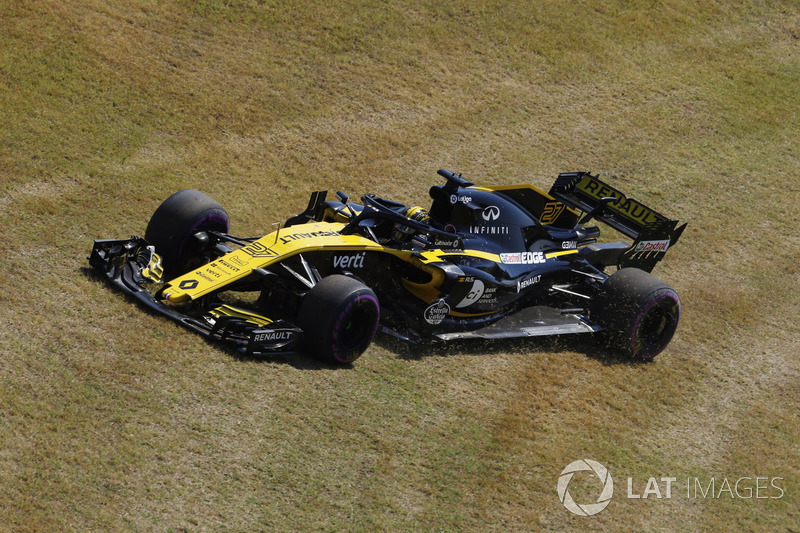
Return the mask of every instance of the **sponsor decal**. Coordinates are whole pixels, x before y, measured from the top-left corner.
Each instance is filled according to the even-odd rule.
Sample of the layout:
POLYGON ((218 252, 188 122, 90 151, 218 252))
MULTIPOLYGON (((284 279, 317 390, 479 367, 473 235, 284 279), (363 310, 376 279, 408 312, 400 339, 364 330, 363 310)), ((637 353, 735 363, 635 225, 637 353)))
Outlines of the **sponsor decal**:
POLYGON ((439 325, 450 312, 450 307, 444 300, 440 299, 427 308, 424 313, 424 318, 427 323, 434 325, 439 325))
POLYGON ((451 239, 444 238, 440 236, 434 234, 434 239, 433 246, 438 248, 451 249, 463 249, 463 244, 458 237, 454 237, 451 239))
POLYGON ((193 289, 197 287, 199 283, 197 280, 193 279, 188 279, 190 280, 185 280, 180 283, 179 286, 180 289, 193 289))
POLYGON ((423 239, 418 237, 414 237, 413 239, 412 237, 412 245, 421 248, 425 249, 429 247, 430 243, 429 243, 423 239))
POLYGON ((634 250, 636 252, 648 252, 652 251, 659 252, 666 252, 670 244, 670 240, 658 240, 656 241, 642 241, 637 244, 634 250))
POLYGON ((559 202, 553 201, 545 204, 540 220, 541 224, 551 224, 556 221, 556 220, 565 209, 565 205, 559 202))
POLYGON ((571 240, 573 241, 563 241, 562 244, 562 249, 572 249, 577 248, 577 241, 571 240))
POLYGON ((517 293, 521 292, 525 288, 529 286, 533 285, 537 283, 541 280, 541 275, 537 275, 530 278, 517 281, 517 293))
POLYGON ((453 204, 461 203, 466 205, 472 202, 472 197, 470 196, 461 196, 454 194, 453 193, 450 197, 450 203, 453 204))
POLYGON ((254 342, 262 343, 267 342, 279 342, 288 341, 292 339, 293 332, 286 330, 260 330, 254 332, 252 340, 254 342))
POLYGON ((216 278, 220 278, 221 274, 212 269, 219 267, 218 266, 218 264, 214 262, 209 265, 211 268, 206 267, 205 271, 207 274, 212 276, 216 278))
POLYGON ((239 272, 240 270, 241 269, 236 266, 235 266, 230 262, 225 259, 219 259, 218 262, 220 265, 234 272, 239 272))
POLYGON ((483 295, 477 303, 482 305, 489 304, 493 304, 497 303, 498 299, 495 295, 497 288, 495 287, 486 287, 483 295))
POLYGON ((356 253, 358 254, 334 256, 333 263, 333 267, 337 269, 359 269, 363 267, 366 254, 366 252, 356 253))
POLYGON ((195 274, 199 277, 207 281, 212 282, 215 280, 212 278, 207 274, 202 271, 196 271, 195 274))
POLYGON ((247 262, 241 258, 234 255, 229 255, 225 257, 228 260, 233 264, 235 264, 241 267, 243 267, 247 266, 247 262))
POLYGON ((258 242, 255 242, 251 244, 240 249, 245 253, 253 257, 259 258, 270 257, 274 257, 278 255, 278 254, 266 246, 258 242))
POLYGON ((500 211, 499 207, 492 205, 485 207, 482 213, 482 218, 486 221, 496 221, 500 216, 500 211))
POLYGON ((454 307, 459 308, 467 307, 471 305, 477 301, 482 297, 484 293, 485 287, 484 283, 480 280, 473 280, 471 288, 466 297, 454 307))
POLYGON ((500 258, 502 263, 507 264, 527 265, 528 264, 542 264, 547 261, 543 252, 522 252, 520 253, 501 253, 500 258))
POLYGON ((341 234, 337 231, 319 231, 315 232, 303 233, 298 233, 283 235, 279 236, 283 244, 287 244, 293 241, 311 238, 317 238, 337 236, 341 234))
POLYGON ((595 179, 585 176, 575 189, 593 198, 598 199, 605 197, 613 197, 618 200, 608 205, 608 208, 623 215, 624 216, 643 225, 659 220, 659 216, 654 212, 636 200, 628 198, 621 192, 595 179))
POLYGON ((498 235, 504 235, 509 234, 509 228, 506 226, 470 226, 469 231, 471 233, 477 234, 498 235))
MULTIPOLYGON (((469 232, 474 234, 491 235, 507 235, 510 231, 508 226, 498 226, 493 224, 485 225, 474 225, 469 227, 469 232)), ((501 212, 499 207, 491 205, 484 208, 481 212, 481 218, 488 223, 496 222, 500 217, 501 212)))

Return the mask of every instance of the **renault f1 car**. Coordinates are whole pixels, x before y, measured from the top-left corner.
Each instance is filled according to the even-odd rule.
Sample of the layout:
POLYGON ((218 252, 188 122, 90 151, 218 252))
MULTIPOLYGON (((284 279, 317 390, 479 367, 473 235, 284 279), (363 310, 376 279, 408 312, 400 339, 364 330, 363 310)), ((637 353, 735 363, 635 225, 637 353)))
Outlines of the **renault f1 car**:
POLYGON ((439 170, 446 183, 430 188, 431 206, 426 209, 366 194, 359 204, 340 191, 330 200, 325 190, 312 193, 307 208, 264 237, 243 238, 229 234, 229 218, 222 206, 201 191, 182 190, 169 197, 154 211, 143 237, 95 240, 89 264, 103 272, 114 285, 144 305, 209 338, 230 343, 246 354, 308 353, 333 363, 350 364, 368 348, 378 330, 408 341, 505 338, 594 332, 611 346, 639 360, 650 360, 666 347, 677 328, 681 312, 680 298, 670 286, 649 274, 686 229, 587 172, 561 173, 547 193, 531 185, 479 187, 454 172, 439 170), (597 243, 600 230, 593 220, 609 226, 632 241, 597 243))

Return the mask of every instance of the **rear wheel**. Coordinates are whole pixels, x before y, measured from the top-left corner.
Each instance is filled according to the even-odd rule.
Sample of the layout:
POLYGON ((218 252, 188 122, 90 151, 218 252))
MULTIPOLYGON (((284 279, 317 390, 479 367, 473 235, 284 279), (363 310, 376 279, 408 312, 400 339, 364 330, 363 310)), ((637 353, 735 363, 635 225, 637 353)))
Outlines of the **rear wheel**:
POLYGON ((633 268, 624 268, 614 273, 606 280, 600 293, 592 304, 592 315, 605 329, 602 336, 609 344, 635 359, 642 360, 651 360, 665 348, 671 340, 677 328, 681 313, 680 299, 674 289, 664 282, 644 271, 633 268))
POLYGON ((301 305, 297 323, 303 331, 303 343, 304 351, 323 360, 339 364, 347 364, 353 362, 365 351, 372 341, 377 331, 380 315, 379 303, 374 292, 361 282, 343 275, 332 275, 323 279, 306 294, 301 305))
POLYGON ((209 230, 227 233, 229 229, 229 220, 227 214, 221 205, 205 194, 196 190, 186 189, 175 193, 164 201, 153 214, 146 229, 145 239, 155 247, 157 253, 161 256, 166 276, 172 278, 183 274, 211 260, 209 241, 201 233, 209 230))

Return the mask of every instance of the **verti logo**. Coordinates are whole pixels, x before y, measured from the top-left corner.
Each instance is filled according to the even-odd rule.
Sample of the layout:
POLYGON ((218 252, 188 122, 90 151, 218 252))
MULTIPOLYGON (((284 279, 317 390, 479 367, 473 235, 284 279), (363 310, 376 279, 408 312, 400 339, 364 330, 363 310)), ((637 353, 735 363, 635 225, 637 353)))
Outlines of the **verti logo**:
POLYGON ((558 481, 557 488, 559 499, 564 506, 573 513, 582 516, 592 516, 602 511, 609 503, 613 495, 613 480, 610 474, 606 468, 598 462, 588 459, 583 459, 572 462, 562 471, 558 481), (602 489, 595 503, 580 504, 576 503, 570 494, 568 488, 569 484, 575 473, 581 471, 589 471, 594 473, 602 485, 602 489))

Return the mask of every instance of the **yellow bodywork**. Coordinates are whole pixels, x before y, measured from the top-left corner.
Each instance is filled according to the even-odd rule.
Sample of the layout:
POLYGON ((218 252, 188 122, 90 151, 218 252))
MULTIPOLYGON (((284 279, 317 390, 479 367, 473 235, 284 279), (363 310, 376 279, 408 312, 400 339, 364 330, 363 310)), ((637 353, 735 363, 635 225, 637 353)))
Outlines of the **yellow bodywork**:
MULTIPOLYGON (((340 231, 345 225, 335 222, 317 222, 283 228, 169 282, 163 290, 163 295, 169 302, 177 304, 185 303, 221 289, 230 284, 245 278, 257 269, 263 269, 288 258, 311 250, 340 251, 371 251, 391 254, 430 274, 431 278, 422 284, 405 279, 401 280, 407 290, 424 302, 431 303, 442 296, 440 288, 445 279, 444 271, 436 267, 436 263, 449 262, 459 256, 472 256, 496 262, 502 261, 499 255, 478 250, 448 251, 438 249, 423 251, 400 250, 384 246, 358 234, 341 235, 340 231)), ((578 252, 576 250, 566 250, 545 254, 547 259, 578 252)))
POLYGON ((243 319, 258 326, 267 326, 273 322, 273 320, 253 312, 231 306, 226 304, 227 305, 222 305, 210 311, 209 314, 219 318, 223 316, 229 316, 243 319))
MULTIPOLYGON (((169 282, 163 292, 166 299, 173 303, 184 303, 215 291, 231 283, 245 278, 257 269, 266 267, 307 250, 323 248, 327 250, 346 251, 378 250, 390 251, 379 244, 356 234, 343 235, 339 232, 344 226, 339 223, 318 222, 284 228, 269 234, 256 241, 169 282)), ((397 250, 397 255, 410 253, 397 250)))

